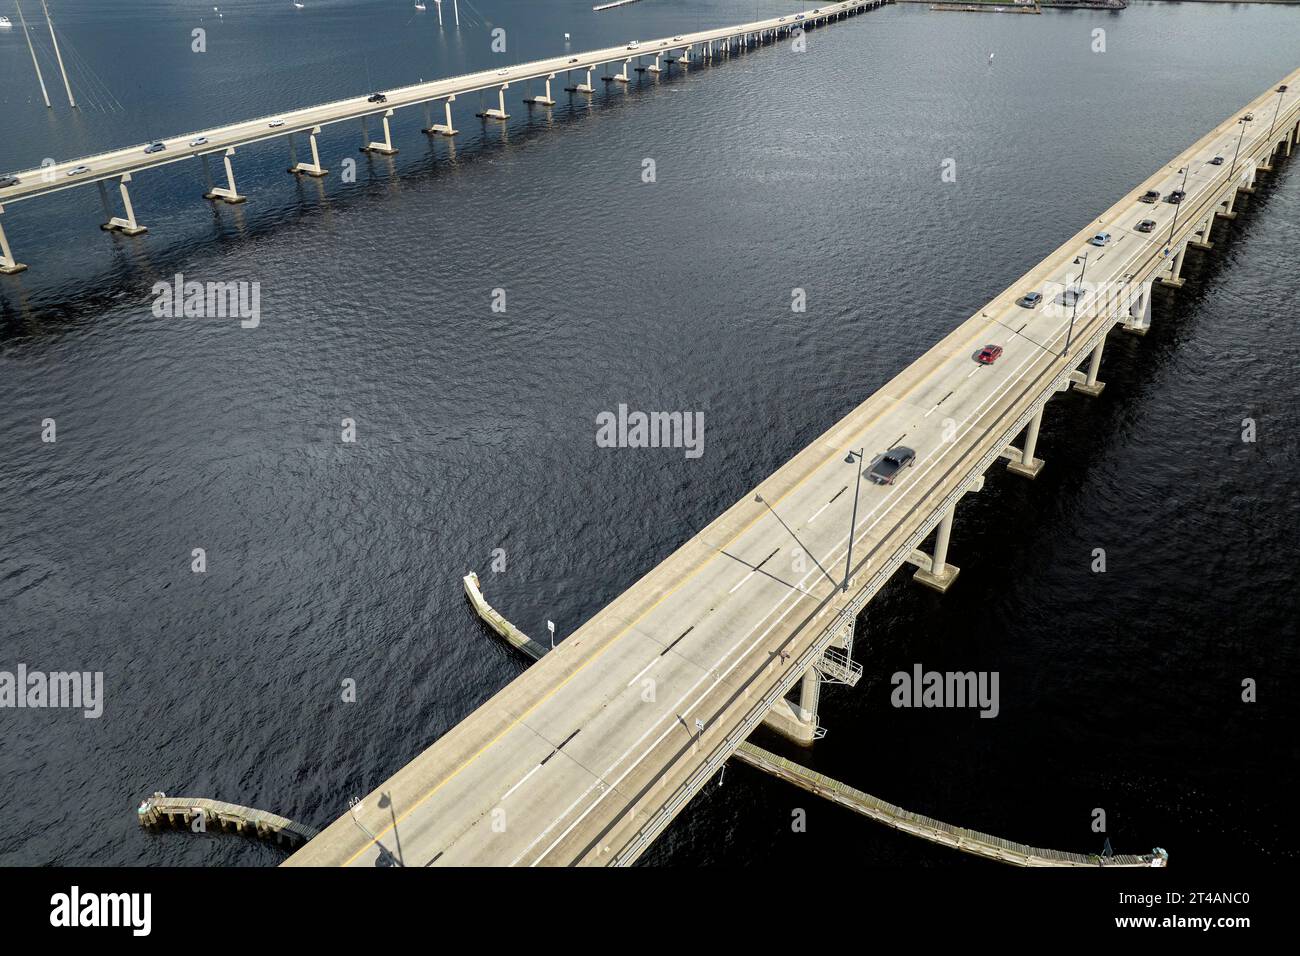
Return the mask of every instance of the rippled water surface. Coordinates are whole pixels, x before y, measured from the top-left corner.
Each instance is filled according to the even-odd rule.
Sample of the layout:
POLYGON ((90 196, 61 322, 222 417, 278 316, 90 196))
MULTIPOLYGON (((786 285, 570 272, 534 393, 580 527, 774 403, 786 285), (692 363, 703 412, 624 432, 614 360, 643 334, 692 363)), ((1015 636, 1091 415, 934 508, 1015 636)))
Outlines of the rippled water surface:
MULTIPOLYGON (((132 194, 146 237, 111 237, 94 186, 6 207, 3 223, 27 273, 0 282, 0 668, 103 670, 108 700, 101 720, 53 711, 0 711, 0 863, 270 864, 280 852, 248 840, 140 832, 131 808, 152 790, 218 796, 323 826, 471 711, 526 666, 478 625, 460 593, 461 575, 476 568, 491 599, 526 631, 570 633, 713 517, 1141 179, 1299 64, 1300 8, 1140 2, 1120 14, 960 15, 895 5, 810 34, 806 54, 778 46, 530 111, 513 86, 507 127, 474 120, 475 96, 459 100, 455 143, 424 138, 418 108, 395 117, 396 157, 363 156, 357 125, 331 126, 320 139, 327 180, 294 181, 283 141, 240 149, 235 165, 247 206, 209 208, 201 167, 185 162, 136 176, 132 194), (634 408, 704 410, 706 454, 596 449, 594 416, 625 401, 634 408), (181 272, 193 280, 260 282, 261 324, 153 317, 151 285, 181 272), (339 442, 341 419, 357 421, 358 443, 339 442), (42 419, 57 419, 58 443, 40 442, 42 419), (194 547, 207 549, 208 572, 190 573, 194 547), (355 184, 336 175, 344 157, 358 161, 355 184), (356 680, 358 703, 339 702, 343 679, 356 680), (808 312, 790 312, 794 287, 807 290, 808 312), (506 573, 487 570, 496 547, 507 551, 506 573), (938 177, 951 156, 958 182, 938 177)), ((1159 299, 1151 335, 1111 337, 1098 401, 1070 393, 1050 406, 1039 447, 1048 467, 1032 484, 995 471, 959 513, 950 557, 962 579, 943 599, 897 578, 858 624, 863 683, 822 693, 823 740, 801 760, 917 812, 1046 847, 1099 851, 1090 813, 1104 807, 1117 852, 1164 846, 1177 858, 1271 861, 1297 854, 1285 828, 1296 783, 1297 572, 1300 174, 1282 163, 1207 254, 1189 255, 1187 287, 1159 299), (890 708, 888 674, 914 665, 1001 672, 1001 715, 890 708), (1244 678, 1259 681, 1259 703, 1239 702, 1244 678), (1107 573, 1088 570, 1096 547, 1107 550, 1107 573), (1246 417, 1258 421, 1257 443, 1239 440, 1246 417)), ((577 0, 461 3, 460 31, 395 0, 207 4, 62 0, 51 4, 81 111, 67 109, 47 38, 33 31, 55 108, 44 109, 19 29, 0 36, 0 169, 14 169, 417 80, 545 56, 576 50, 791 11, 783 2, 650 0, 599 15, 577 0), (506 29, 507 54, 489 52, 495 27, 506 29), (191 52, 193 29, 206 29, 207 53, 191 52)), ((661 864, 809 861, 974 865, 733 765, 694 802, 645 858, 661 864), (790 833, 791 808, 809 809, 808 833, 790 833)))

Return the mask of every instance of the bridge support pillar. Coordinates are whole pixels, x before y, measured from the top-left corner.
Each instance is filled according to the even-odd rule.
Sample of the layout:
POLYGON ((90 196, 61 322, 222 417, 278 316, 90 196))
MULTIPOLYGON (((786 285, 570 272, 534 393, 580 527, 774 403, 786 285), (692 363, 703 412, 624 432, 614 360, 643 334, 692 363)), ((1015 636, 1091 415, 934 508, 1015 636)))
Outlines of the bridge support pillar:
POLYGON ((543 96, 537 96, 526 99, 525 102, 533 104, 550 106, 555 104, 555 100, 551 97, 551 81, 556 77, 553 72, 545 78, 545 92, 543 96))
POLYGON ((816 667, 810 666, 802 675, 798 705, 784 698, 777 701, 765 716, 763 722, 766 727, 793 742, 805 746, 811 745, 821 734, 817 718, 821 679, 816 667))
POLYGON ((1198 233, 1201 238, 1198 240, 1189 240, 1188 245, 1199 250, 1208 251, 1212 249, 1211 235, 1213 224, 1216 216, 1212 213, 1207 216, 1206 222, 1202 223, 1198 233))
POLYGON ((309 132, 309 137, 312 159, 310 164, 300 162, 289 168, 288 172, 295 174, 304 174, 319 178, 327 175, 329 171, 321 167, 316 136, 321 132, 321 126, 316 126, 309 132))
POLYGON ((445 109, 445 124, 433 124, 422 130, 427 134, 434 134, 448 136, 454 136, 459 132, 454 128, 452 120, 451 104, 456 98, 454 94, 448 96, 444 103, 445 109))
POLYGON ((229 204, 238 204, 246 202, 246 197, 237 193, 236 184, 230 157, 236 154, 234 147, 228 147, 225 152, 223 158, 224 166, 227 177, 227 187, 213 187, 202 197, 211 201, 223 201, 229 204))
POLYGON ((660 65, 661 59, 661 53, 656 52, 654 62, 649 66, 643 68, 639 68, 637 70, 652 73, 659 73, 663 71, 660 65))
POLYGON ((1008 471, 1021 476, 1032 479, 1040 472, 1044 462, 1034 456, 1037 441, 1045 407, 1045 402, 1036 412, 1028 424, 1022 450, 1010 449, 1019 453, 1019 461, 1012 460, 1007 464, 1008 471))
POLYGON ((632 61, 632 58, 626 58, 623 64, 622 71, 611 78, 616 82, 629 83, 629 67, 632 61))
POLYGON ((147 228, 139 225, 136 220, 127 185, 131 180, 131 175, 125 172, 120 179, 119 188, 125 212, 125 217, 111 217, 108 222, 101 225, 102 230, 119 232, 124 235, 135 236, 147 232, 147 228))
POLYGON ((1239 187, 1237 191, 1248 195, 1254 195, 1256 191, 1255 184, 1257 177, 1257 166, 1253 163, 1248 166, 1248 170, 1245 179, 1245 185, 1239 187))
POLYGON ((1146 334, 1151 325, 1151 316, 1152 310, 1149 283, 1143 283, 1139 287, 1136 297, 1129 303, 1128 317, 1121 327, 1126 331, 1141 336, 1146 334))
POLYGON ((498 94, 498 107, 494 108, 489 108, 475 115, 481 118, 504 121, 510 118, 509 114, 505 112, 504 93, 510 84, 504 83, 499 87, 498 94))
POLYGON ((1237 218, 1237 214, 1234 210, 1237 190, 1233 190, 1229 195, 1226 201, 1223 203, 1224 209, 1216 211, 1215 215, 1220 218, 1230 220, 1237 218))
POLYGON ((585 82, 576 84, 575 86, 565 88, 565 92, 575 92, 591 94, 595 92, 592 82, 594 67, 586 67, 586 78, 585 82))
POLYGON ((1104 335, 1092 351, 1085 379, 1082 383, 1075 383, 1074 390, 1090 397, 1096 397, 1101 395, 1106 383, 1098 381, 1098 377, 1105 341, 1104 335))
POLYGON ((691 61, 690 57, 692 46, 688 44, 683 50, 682 54, 678 61, 682 64, 689 66, 691 61))
MULTIPOLYGON (((24 264, 16 262, 13 255, 4 230, 2 221, 0 223, 0 275, 10 275, 19 273, 29 268, 24 264)), ((0 204, 0 216, 5 209, 0 204)))
POLYGON ((1181 277, 1181 271, 1185 256, 1186 247, 1185 245, 1178 248, 1174 254, 1169 277, 1160 277, 1159 281, 1164 285, 1173 288, 1180 288, 1184 285, 1184 281, 1181 277))
MULTIPOLYGON (((395 155, 399 150, 393 147, 389 120, 394 114, 393 109, 388 109, 381 115, 384 138, 382 142, 369 141, 359 149, 364 152, 378 153, 384 155, 395 155)), ((363 132, 368 140, 368 132, 363 117, 363 132)))
POLYGON ((938 526, 929 570, 922 568, 914 574, 914 580, 918 583, 942 593, 947 591, 959 574, 959 568, 946 563, 946 559, 955 512, 955 502, 943 516, 938 526))

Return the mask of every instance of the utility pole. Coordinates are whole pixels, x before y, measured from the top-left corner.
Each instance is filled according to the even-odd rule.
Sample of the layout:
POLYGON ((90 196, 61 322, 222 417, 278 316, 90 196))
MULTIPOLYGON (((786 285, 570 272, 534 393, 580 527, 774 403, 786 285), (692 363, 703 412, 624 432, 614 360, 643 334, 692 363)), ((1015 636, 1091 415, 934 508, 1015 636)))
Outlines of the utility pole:
POLYGON ((38 62, 34 52, 34 49, 21 7, 17 0, 15 0, 15 4, 18 10, 20 21, 31 55, 42 93, 45 104, 47 108, 52 108, 48 94, 38 62))
POLYGON ((42 7, 46 17, 56 58, 61 72, 69 102, 71 108, 76 108, 76 104, 71 90, 69 81, 64 66, 52 23, 45 0, 41 0, 42 7))
POLYGON ((1085 251, 1078 285, 1072 292, 1073 300, 1069 328, 1067 332, 1067 338, 1063 348, 1062 357, 1068 357, 1070 347, 1072 340, 1075 321, 1079 299, 1083 297, 1083 284, 1089 254, 1085 251))

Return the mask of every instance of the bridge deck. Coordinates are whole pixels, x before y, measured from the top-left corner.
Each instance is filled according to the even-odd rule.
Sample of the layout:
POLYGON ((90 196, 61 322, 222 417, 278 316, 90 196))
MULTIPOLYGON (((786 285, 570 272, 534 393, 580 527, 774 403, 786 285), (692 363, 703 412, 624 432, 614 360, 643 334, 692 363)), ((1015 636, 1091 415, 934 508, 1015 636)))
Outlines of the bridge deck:
POLYGON ((761 31, 789 30, 796 24, 804 28, 856 13, 893 0, 850 0, 800 12, 682 35, 641 41, 636 49, 620 46, 567 54, 384 91, 388 101, 382 104, 368 102, 369 91, 351 98, 172 136, 159 141, 167 147, 161 152, 145 155, 143 143, 14 173, 20 181, 18 185, 0 189, 0 206, 69 188, 211 154, 219 154, 230 148, 309 131, 318 127, 381 116, 390 111, 502 86, 574 71, 584 71, 610 63, 659 54, 761 31), (89 171, 70 176, 68 171, 81 166, 89 167, 89 171), (199 147, 189 145, 200 138, 206 141, 199 147), (274 128, 268 125, 273 119, 281 123, 274 128))
POLYGON ((740 500, 531 667, 288 860, 289 865, 603 864, 632 862, 834 639, 835 633, 873 596, 1052 395, 1069 385, 1074 368, 1126 314, 1127 303, 1086 296, 1072 322, 1069 308, 1020 309, 1014 300, 1026 290, 1077 283, 1078 257, 1089 252, 1087 280, 1129 290, 1170 268, 1165 243, 1178 251, 1284 137, 1292 140, 1300 111, 1295 85, 1297 70, 1284 97, 1269 90, 1247 107, 1258 115, 1245 129, 1238 167, 1210 165, 1213 155, 1233 156, 1239 138, 1235 114, 1088 225, 740 500), (916 449, 917 459, 895 486, 864 485, 853 531, 853 578, 847 593, 841 590, 856 469, 844 462, 847 449, 865 449, 868 458, 898 443, 916 449), (1182 204, 1143 205, 1137 198, 1149 187, 1167 193, 1184 182, 1188 196, 1182 204), (990 341, 1006 348, 996 365, 977 365, 971 353, 990 341), (1103 248, 1085 242, 1103 228, 1114 236, 1103 248), (806 555, 812 569, 795 571, 794 548, 806 555), (1133 229, 1143 217, 1157 220, 1154 234, 1133 229), (1061 357, 1070 324, 1074 351, 1061 357))

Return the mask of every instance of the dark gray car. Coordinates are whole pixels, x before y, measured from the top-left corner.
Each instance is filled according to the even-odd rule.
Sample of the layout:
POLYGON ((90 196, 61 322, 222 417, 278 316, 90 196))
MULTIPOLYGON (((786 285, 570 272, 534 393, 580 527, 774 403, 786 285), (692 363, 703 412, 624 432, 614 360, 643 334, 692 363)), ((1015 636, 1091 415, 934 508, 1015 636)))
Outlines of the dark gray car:
POLYGON ((866 478, 877 484, 893 484, 898 473, 904 468, 913 464, 916 457, 915 451, 905 446, 896 446, 874 460, 866 472, 866 478))

